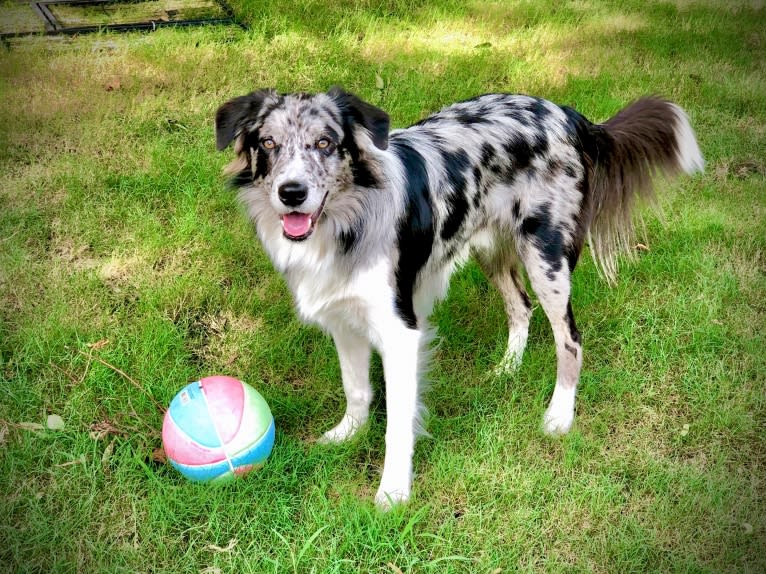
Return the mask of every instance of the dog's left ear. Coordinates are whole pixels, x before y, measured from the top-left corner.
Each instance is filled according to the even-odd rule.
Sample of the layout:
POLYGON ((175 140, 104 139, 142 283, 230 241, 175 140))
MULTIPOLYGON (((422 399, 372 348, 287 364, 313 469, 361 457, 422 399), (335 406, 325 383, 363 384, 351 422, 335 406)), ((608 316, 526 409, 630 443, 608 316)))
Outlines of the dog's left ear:
POLYGON ((215 119, 216 135, 216 144, 218 151, 222 151, 250 125, 255 123, 266 99, 275 95, 274 89, 257 90, 246 95, 235 98, 225 103, 217 110, 215 119))
POLYGON ((369 131, 375 146, 383 150, 387 149, 390 119, 386 112, 364 101, 355 95, 345 91, 341 87, 335 86, 328 91, 328 95, 337 103, 344 115, 344 121, 349 118, 369 131))

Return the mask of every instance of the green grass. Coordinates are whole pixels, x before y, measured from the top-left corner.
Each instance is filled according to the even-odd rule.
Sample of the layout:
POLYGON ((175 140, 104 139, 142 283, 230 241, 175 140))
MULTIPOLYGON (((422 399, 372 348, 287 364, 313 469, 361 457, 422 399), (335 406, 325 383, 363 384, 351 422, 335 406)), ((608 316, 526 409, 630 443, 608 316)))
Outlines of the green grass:
MULTIPOLYGON (((762 572, 766 567, 764 396, 766 365, 766 14, 760 2, 603 2, 311 1, 300 3, 242 0, 231 3, 250 28, 218 27, 56 40, 18 39, 0 53, 0 450, 0 570, 4 572, 640 572, 762 572), (533 93, 577 108, 593 120, 603 121, 630 100, 647 93, 664 94, 688 109, 707 160, 707 173, 661 190, 665 224, 650 215, 639 260, 622 266, 617 287, 607 288, 586 253, 574 280, 574 307, 586 350, 575 429, 560 441, 545 438, 538 427, 555 378, 554 342, 540 308, 535 311, 525 361, 518 375, 494 380, 490 371, 502 355, 505 336, 502 303, 473 264, 461 271, 433 318, 442 335, 426 397, 431 435, 416 447, 414 497, 407 507, 382 515, 371 505, 383 458, 384 410, 377 398, 370 427, 350 444, 330 448, 313 442, 342 415, 343 399, 335 350, 327 337, 296 322, 285 285, 266 258, 219 172, 230 156, 214 152, 212 116, 223 100, 258 87, 319 91, 338 82, 389 111, 397 128, 457 99, 496 90, 533 93), (161 408, 188 381, 220 371, 248 380, 264 394, 277 418, 277 443, 268 464, 258 474, 219 489, 193 485, 151 455, 160 444, 161 408), (51 413, 63 417, 64 430, 39 429, 51 413)), ((372 374, 379 396, 383 371, 376 359, 372 374)))

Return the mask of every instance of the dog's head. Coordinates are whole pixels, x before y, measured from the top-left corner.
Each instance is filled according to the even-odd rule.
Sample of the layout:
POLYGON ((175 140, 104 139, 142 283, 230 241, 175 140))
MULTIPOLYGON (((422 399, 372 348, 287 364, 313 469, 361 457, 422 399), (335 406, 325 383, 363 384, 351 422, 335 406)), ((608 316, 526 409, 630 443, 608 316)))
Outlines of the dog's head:
POLYGON ((329 92, 312 95, 300 93, 282 95, 273 90, 261 90, 227 101, 216 112, 216 138, 218 150, 224 150, 233 142, 237 158, 228 169, 238 185, 253 185, 257 192, 268 196, 268 203, 273 209, 274 217, 281 220, 283 236, 297 242, 308 238, 322 215, 328 196, 341 191, 350 184, 366 187, 376 187, 376 179, 363 155, 372 146, 385 150, 388 144, 389 118, 387 113, 334 86, 329 92))

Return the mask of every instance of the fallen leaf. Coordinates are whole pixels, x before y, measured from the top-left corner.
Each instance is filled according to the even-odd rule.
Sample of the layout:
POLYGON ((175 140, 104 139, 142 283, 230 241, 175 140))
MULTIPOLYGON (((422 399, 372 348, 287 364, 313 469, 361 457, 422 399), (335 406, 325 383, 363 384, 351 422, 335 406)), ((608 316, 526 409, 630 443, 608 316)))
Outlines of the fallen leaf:
POLYGON ((385 88, 385 82, 383 78, 377 73, 375 75, 375 84, 377 89, 382 90, 385 88))
POLYGON ((97 350, 101 349, 109 344, 111 342, 107 339, 103 339, 93 343, 89 343, 87 346, 92 349, 97 350))
POLYGON ((47 421, 46 425, 48 429, 56 431, 65 429, 65 424, 63 418, 56 414, 52 414, 47 417, 47 421))
POLYGON ((199 574, 222 574, 222 570, 220 568, 211 566, 200 570, 199 574))
POLYGON ((404 574, 403 571, 394 564, 388 561, 387 565, 394 573, 395 574, 404 574))
POLYGON ((96 440, 102 439, 109 435, 122 436, 126 436, 128 433, 118 428, 109 421, 105 420, 103 421, 97 422, 90 425, 90 430, 89 435, 91 439, 96 440))
POLYGON ((689 424, 684 424, 682 427, 682 429, 679 434, 683 437, 683 436, 687 436, 689 432, 690 426, 689 424))
POLYGON ((7 426, 3 425, 0 429, 0 445, 4 444, 5 443, 5 439, 7 432, 7 426))
POLYGON ((152 452, 151 457, 151 461, 162 464, 167 464, 167 456, 162 446, 155 448, 152 452))
POLYGON ((230 552, 238 543, 237 539, 231 538, 226 547, 222 547, 212 544, 207 545, 207 548, 216 552, 230 552))
POLYGON ((44 426, 38 423, 28 422, 22 422, 18 424, 19 428, 26 430, 37 431, 44 430, 44 426))
POLYGON ((746 534, 751 534, 753 531, 753 527, 750 523, 744 522, 742 525, 746 534))

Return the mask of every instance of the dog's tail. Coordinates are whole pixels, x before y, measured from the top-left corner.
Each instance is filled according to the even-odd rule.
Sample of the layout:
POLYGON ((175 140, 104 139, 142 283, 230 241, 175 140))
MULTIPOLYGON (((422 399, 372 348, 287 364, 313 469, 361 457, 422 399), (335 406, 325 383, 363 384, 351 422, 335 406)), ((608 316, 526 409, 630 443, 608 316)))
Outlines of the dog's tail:
POLYGON ((632 242, 634 238, 633 217, 632 212, 637 199, 653 202, 654 196, 652 181, 655 175, 674 176, 682 172, 689 174, 704 170, 704 161, 688 118, 684 110, 675 104, 656 97, 645 97, 629 105, 603 124, 589 126, 591 146, 586 145, 585 154, 591 165, 589 242, 597 265, 611 284, 615 280, 617 268, 617 256, 620 251, 633 256, 632 242))

